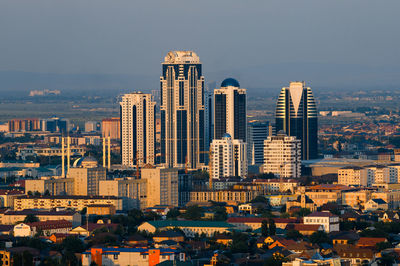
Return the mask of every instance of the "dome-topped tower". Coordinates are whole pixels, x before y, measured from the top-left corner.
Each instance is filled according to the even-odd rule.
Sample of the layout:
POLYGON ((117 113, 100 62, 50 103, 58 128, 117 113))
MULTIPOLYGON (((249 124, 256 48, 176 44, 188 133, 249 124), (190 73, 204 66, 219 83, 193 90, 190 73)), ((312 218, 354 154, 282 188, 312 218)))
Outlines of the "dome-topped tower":
POLYGON ((235 79, 231 78, 228 78, 224 80, 221 84, 221 88, 230 86, 240 88, 240 86, 239 82, 235 79))
POLYGON ((88 157, 83 157, 78 159, 74 162, 73 167, 88 168, 94 168, 98 167, 98 162, 95 158, 91 156, 86 156, 88 157))

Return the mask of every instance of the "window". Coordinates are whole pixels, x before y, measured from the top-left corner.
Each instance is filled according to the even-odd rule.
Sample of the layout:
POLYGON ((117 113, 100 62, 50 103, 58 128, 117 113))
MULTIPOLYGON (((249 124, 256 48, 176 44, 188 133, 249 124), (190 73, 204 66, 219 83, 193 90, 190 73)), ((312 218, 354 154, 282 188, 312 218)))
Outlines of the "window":
POLYGON ((117 260, 118 258, 118 254, 114 254, 114 260, 117 260))

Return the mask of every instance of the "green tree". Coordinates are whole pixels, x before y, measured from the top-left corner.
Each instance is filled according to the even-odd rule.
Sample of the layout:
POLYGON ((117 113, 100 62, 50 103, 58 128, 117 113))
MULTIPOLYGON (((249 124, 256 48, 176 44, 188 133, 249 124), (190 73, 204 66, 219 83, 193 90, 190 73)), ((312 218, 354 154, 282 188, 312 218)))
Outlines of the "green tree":
POLYGON ((167 214, 166 218, 172 220, 177 220, 175 219, 181 215, 181 214, 179 210, 175 208, 173 209, 171 209, 167 214))
POLYGON ((315 231, 309 238, 310 242, 314 244, 329 243, 330 241, 329 236, 323 231, 315 231))
POLYGON ((185 212, 184 217, 185 218, 189 220, 200 220, 203 214, 203 212, 202 208, 197 205, 193 205, 189 207, 188 207, 185 212))
POLYGON ((311 213, 310 209, 306 208, 301 208, 300 210, 294 213, 294 216, 299 217, 303 217, 309 215, 311 213))
POLYGON ((227 215, 226 208, 221 206, 217 206, 213 208, 214 214, 214 220, 219 221, 226 221, 227 217, 227 215))
POLYGON ((84 244, 78 237, 74 236, 69 236, 65 238, 62 243, 62 247, 68 252, 75 253, 80 253, 84 251, 85 250, 85 246, 84 244))
POLYGON ((275 223, 273 219, 269 219, 268 221, 269 227, 269 235, 272 236, 276 234, 276 227, 275 223))
POLYGON ((391 243, 389 242, 380 242, 376 244, 376 247, 377 251, 381 251, 388 248, 392 248, 393 247, 391 243))
POLYGON ((266 237, 269 236, 269 224, 267 220, 263 220, 261 226, 261 232, 262 236, 266 237))
POLYGON ((13 256, 13 265, 16 266, 33 266, 33 257, 31 253, 27 251, 22 252, 24 253, 18 253, 13 256))
POLYGON ((286 237, 287 239, 291 239, 295 240, 302 239, 303 237, 303 236, 299 231, 295 230, 288 230, 286 233, 286 237))
POLYGON ((30 223, 39 222, 39 221, 38 217, 32 214, 28 214, 25 218, 23 222, 26 223, 30 223))

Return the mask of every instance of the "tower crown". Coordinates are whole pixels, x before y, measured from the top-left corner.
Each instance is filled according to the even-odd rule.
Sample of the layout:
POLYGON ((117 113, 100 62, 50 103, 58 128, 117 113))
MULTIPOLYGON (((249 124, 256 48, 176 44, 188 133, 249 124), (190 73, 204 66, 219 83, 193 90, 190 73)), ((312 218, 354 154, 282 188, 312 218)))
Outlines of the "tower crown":
POLYGON ((195 64, 199 64, 200 62, 199 56, 194 52, 192 51, 169 51, 164 60, 164 64, 189 64, 187 63, 195 64))

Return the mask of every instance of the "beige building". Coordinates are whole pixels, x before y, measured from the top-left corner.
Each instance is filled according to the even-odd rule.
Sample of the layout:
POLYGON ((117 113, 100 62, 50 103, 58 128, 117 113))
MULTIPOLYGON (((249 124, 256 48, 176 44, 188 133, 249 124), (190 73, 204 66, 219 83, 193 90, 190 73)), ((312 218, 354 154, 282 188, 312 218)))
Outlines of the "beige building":
POLYGON ((335 202, 340 204, 341 202, 342 196, 342 192, 346 191, 353 190, 352 188, 342 185, 338 184, 337 185, 333 184, 321 184, 309 187, 307 187, 305 193, 316 205, 318 207, 329 202, 335 202))
POLYGON ((102 180, 106 180, 106 169, 98 166, 98 162, 92 157, 84 157, 75 161, 73 167, 69 169, 69 172, 67 173, 67 177, 73 179, 73 187, 74 195, 87 196, 94 196, 99 195, 99 182, 102 180))
POLYGON ((299 183, 297 180, 291 179, 283 179, 282 181, 279 179, 253 179, 253 183, 257 185, 258 186, 262 187, 264 194, 270 193, 281 192, 285 192, 289 191, 293 193, 297 187, 299 183))
POLYGON ((193 237, 197 234, 201 235, 203 233, 208 236, 212 236, 216 233, 228 233, 234 226, 230 224, 225 222, 207 221, 192 221, 186 220, 182 221, 168 220, 160 220, 158 221, 150 221, 142 223, 138 228, 138 231, 145 231, 150 233, 154 233, 158 230, 161 231, 178 228, 182 230, 187 237, 193 237))
POLYGON ((366 167, 371 173, 373 178, 367 183, 371 185, 377 183, 377 184, 384 183, 390 183, 391 178, 393 180, 396 173, 397 172, 395 168, 387 167, 389 166, 379 165, 371 165, 366 167))
POLYGON ((109 137, 113 140, 120 140, 120 136, 121 132, 120 127, 120 119, 119 117, 116 117, 112 118, 107 118, 102 120, 102 137, 109 137))
POLYGON ((338 170, 338 184, 344 185, 347 186, 364 186, 364 187, 368 185, 368 173, 369 173, 368 169, 356 166, 349 166, 338 170))
POLYGON ((373 200, 374 199, 381 199, 387 203, 389 209, 398 209, 400 206, 400 190, 383 190, 381 191, 373 192, 371 196, 373 200))
POLYGON ((115 206, 117 210, 122 210, 122 199, 117 197, 109 196, 20 196, 14 200, 14 210, 37 209, 51 209, 59 207, 70 208, 80 211, 81 210, 89 205, 98 204, 111 204, 115 206))
POLYGON ((52 177, 42 177, 41 179, 25 180, 25 192, 28 193, 29 191, 34 192, 39 192, 43 195, 48 190, 50 195, 73 195, 74 192, 73 189, 74 188, 73 183, 74 180, 72 178, 52 177))
POLYGON ((26 209, 28 210, 16 211, 8 210, 0 214, 0 218, 1 224, 6 224, 8 225, 15 224, 24 220, 27 215, 33 215, 37 217, 41 221, 60 220, 58 221, 64 220, 72 222, 72 226, 77 226, 81 224, 81 214, 77 212, 71 211, 48 211, 30 210, 26 209))
POLYGON ((14 205, 14 200, 18 197, 24 194, 25 193, 21 190, 0 190, 0 207, 13 207, 14 205))
POLYGON ((244 203, 248 202, 252 200, 257 196, 262 193, 258 191, 248 190, 241 189, 243 190, 229 190, 207 191, 194 191, 190 192, 190 202, 195 203, 203 203, 211 201, 220 202, 227 202, 228 204, 232 204, 236 205, 240 203, 244 203))
POLYGON ((364 208, 366 202, 367 202, 371 199, 372 191, 370 190, 360 190, 356 191, 346 191, 342 193, 342 203, 343 205, 347 205, 355 209, 360 209, 364 208))
POLYGON ((147 207, 152 207, 158 205, 178 206, 178 201, 179 197, 178 190, 178 169, 156 168, 150 166, 141 169, 141 178, 146 180, 147 207))
POLYGON ((99 191, 100 195, 105 196, 112 196, 119 197, 123 199, 124 209, 128 209, 137 208, 143 209, 147 208, 147 179, 136 179, 132 178, 119 178, 112 180, 103 180, 99 182, 99 191))

